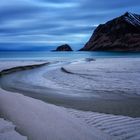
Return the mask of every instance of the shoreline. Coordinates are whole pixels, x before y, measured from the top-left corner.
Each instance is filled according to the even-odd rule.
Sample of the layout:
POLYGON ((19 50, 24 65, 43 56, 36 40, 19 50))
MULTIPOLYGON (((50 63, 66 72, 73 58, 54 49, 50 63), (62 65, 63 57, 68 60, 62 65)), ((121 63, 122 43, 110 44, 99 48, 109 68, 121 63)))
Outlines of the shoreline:
POLYGON ((48 62, 44 63, 38 64, 23 66, 19 66, 11 68, 5 69, 0 71, 0 77, 5 76, 3 75, 11 74, 16 72, 20 72, 25 70, 29 70, 43 66, 49 64, 49 62, 47 63, 48 62))

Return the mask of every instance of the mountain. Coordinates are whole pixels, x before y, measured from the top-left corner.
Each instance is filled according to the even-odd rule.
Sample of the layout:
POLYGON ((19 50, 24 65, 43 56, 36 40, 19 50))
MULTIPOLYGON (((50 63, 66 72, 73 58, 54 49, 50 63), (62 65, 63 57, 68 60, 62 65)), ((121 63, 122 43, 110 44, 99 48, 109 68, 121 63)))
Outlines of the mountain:
POLYGON ((107 23, 99 25, 95 30, 93 34, 89 40, 86 44, 80 51, 140 51, 140 15, 127 12, 125 14, 112 20, 107 22, 107 23))
POLYGON ((71 47, 67 44, 63 44, 65 45, 58 46, 55 51, 73 51, 71 47))

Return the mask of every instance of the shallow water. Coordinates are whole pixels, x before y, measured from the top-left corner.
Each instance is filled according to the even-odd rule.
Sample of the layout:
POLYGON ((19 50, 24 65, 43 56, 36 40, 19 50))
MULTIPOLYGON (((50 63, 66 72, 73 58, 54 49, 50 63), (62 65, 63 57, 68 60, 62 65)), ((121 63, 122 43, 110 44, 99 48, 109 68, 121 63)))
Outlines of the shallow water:
POLYGON ((59 52, 43 51, 0 51, 0 60, 70 60, 74 59, 89 58, 115 58, 113 57, 129 58, 140 57, 140 53, 138 53, 132 52, 134 53, 126 52, 97 52, 99 51, 93 52, 82 52, 78 51, 68 52, 59 52))

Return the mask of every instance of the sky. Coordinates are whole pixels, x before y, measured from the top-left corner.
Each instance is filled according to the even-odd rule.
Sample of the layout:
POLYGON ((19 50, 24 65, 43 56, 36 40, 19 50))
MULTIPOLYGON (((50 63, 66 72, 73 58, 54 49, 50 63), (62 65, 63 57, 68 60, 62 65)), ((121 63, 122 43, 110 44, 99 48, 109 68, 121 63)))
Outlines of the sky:
POLYGON ((140 14, 140 0, 80 0, 68 0, 70 1, 64 0, 1 0, 0 5, 0 45, 0 50, 5 49, 25 49, 23 48, 29 49, 33 49, 39 46, 40 48, 45 47, 51 49, 51 47, 58 46, 65 43, 69 44, 74 48, 82 48, 83 46, 88 40, 96 27, 100 24, 102 24, 113 18, 114 18, 123 14, 127 11, 134 13, 140 14), (19 44, 17 45, 2 45, 4 44, 19 44), (29 45, 22 45, 27 44, 29 45))

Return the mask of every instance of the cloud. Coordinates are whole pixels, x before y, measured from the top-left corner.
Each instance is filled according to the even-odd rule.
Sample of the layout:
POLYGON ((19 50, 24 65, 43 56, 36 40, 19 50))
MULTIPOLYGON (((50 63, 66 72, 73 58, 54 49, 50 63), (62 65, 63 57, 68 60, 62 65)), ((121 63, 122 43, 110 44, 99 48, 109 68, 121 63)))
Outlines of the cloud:
POLYGON ((74 46, 78 45, 85 44, 98 24, 103 23, 113 18, 122 14, 127 11, 135 12, 140 13, 139 4, 140 6, 140 1, 136 0, 129 0, 125 1, 119 0, 115 1, 109 0, 108 1, 102 0, 73 0, 69 1, 65 0, 2 0, 0 4, 0 43, 14 42, 15 43, 46 43, 46 45, 51 46, 57 45, 63 43, 69 43, 74 45, 74 46))

